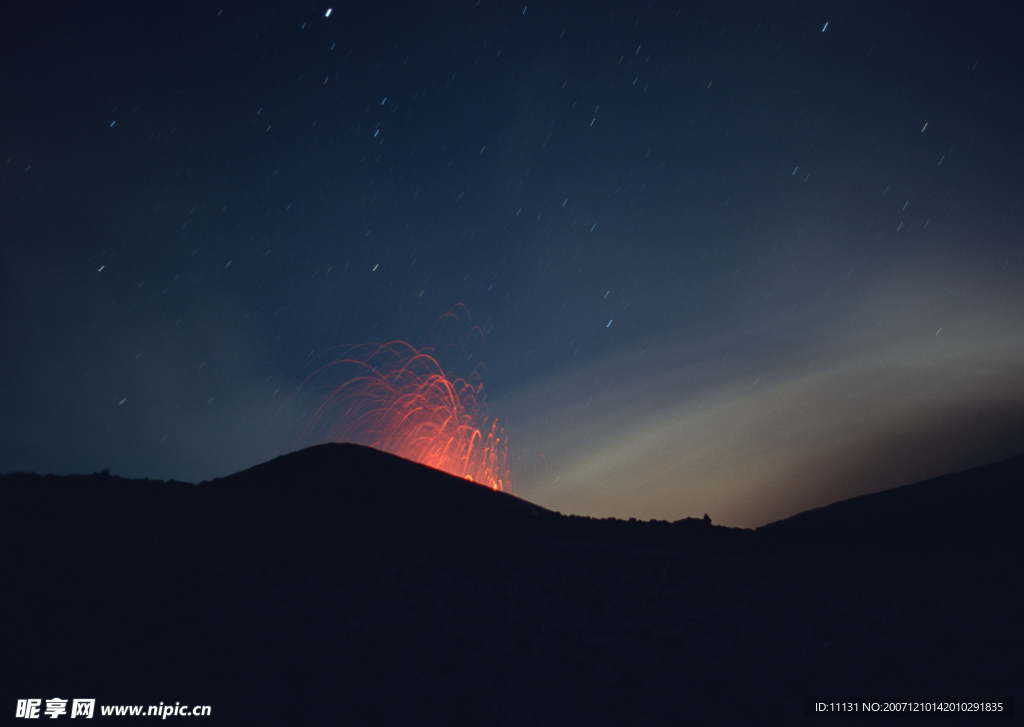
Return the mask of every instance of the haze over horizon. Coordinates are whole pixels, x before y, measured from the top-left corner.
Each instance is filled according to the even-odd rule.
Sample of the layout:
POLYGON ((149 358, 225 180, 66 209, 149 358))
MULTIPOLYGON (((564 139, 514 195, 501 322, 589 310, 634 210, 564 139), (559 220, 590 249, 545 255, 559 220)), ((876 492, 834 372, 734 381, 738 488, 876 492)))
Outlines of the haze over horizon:
POLYGON ((464 377, 481 361, 487 408, 504 426, 510 450, 522 463, 515 492, 545 507, 579 514, 671 520, 708 513, 716 524, 757 526, 811 507, 1020 454, 1024 449, 1024 145, 1019 130, 1024 98, 1021 47, 996 4, 961 7, 908 2, 876 6, 559 2, 540 4, 466 3, 156 5, 11 2, 0 11, 0 260, 0 472, 112 472, 129 477, 210 480, 265 461, 294 447, 306 407, 285 404, 323 353, 336 346, 400 340, 439 349, 451 370, 464 377), (432 333, 440 317, 462 303, 472 315, 432 333), (478 325, 486 342, 456 346, 478 325))

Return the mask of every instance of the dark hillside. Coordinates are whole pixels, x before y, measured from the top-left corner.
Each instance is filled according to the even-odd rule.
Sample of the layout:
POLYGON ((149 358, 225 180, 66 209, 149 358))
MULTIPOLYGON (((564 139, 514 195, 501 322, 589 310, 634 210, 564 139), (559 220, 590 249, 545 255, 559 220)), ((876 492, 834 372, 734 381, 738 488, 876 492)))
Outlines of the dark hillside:
MULTIPOLYGON (((395 457, 352 445, 322 445, 202 485, 128 480, 103 474, 67 477, 16 474, 0 477, 0 500, 8 589, 4 661, 16 669, 4 688, 9 709, 18 698, 95 698, 98 704, 210 704, 215 724, 558 724, 793 723, 804 719, 805 700, 1008 700, 1021 683, 1021 569, 1019 460, 843 503, 750 532, 718 527, 703 519, 649 523, 567 517, 395 457)), ((974 723, 963 715, 944 718, 942 724, 974 723)))
POLYGON ((857 497, 803 513, 762 527, 758 531, 780 542, 790 543, 800 548, 826 548, 844 552, 877 552, 909 551, 926 558, 931 554, 969 554, 1019 557, 1024 555, 1021 545, 1021 516, 1024 512, 1024 455, 1000 463, 956 473, 874 494, 857 497))

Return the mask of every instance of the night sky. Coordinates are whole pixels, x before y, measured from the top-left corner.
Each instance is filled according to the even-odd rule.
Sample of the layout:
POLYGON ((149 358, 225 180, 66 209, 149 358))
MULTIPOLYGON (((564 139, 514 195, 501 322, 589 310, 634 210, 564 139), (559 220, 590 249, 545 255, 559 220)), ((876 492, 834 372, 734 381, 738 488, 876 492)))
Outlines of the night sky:
POLYGON ((829 502, 1024 452, 1024 60, 1016 26, 994 4, 573 2, 159 3, 15 2, 0 9, 0 470, 67 473, 105 470, 124 476, 201 481, 257 464, 294 448, 309 403, 295 393, 328 349, 396 339, 435 348, 453 374, 467 377, 481 361, 487 409, 503 426, 518 469, 515 492, 544 506, 584 515, 671 519, 708 514, 719 524, 754 526, 829 502))

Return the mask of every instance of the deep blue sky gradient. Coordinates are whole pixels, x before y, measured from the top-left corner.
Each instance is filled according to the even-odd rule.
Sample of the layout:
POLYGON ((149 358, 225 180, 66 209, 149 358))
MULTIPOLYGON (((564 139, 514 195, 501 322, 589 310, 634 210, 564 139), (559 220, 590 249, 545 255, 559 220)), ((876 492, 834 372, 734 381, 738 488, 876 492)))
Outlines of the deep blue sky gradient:
MULTIPOLYGON (((487 340, 450 364, 462 376, 483 359, 490 412, 504 420, 513 446, 549 469, 523 478, 523 494, 544 498, 544 482, 577 461, 536 441, 544 419, 579 451, 593 432, 564 412, 595 397, 622 412, 616 386, 652 402, 614 430, 642 430, 642 419, 667 401, 698 400, 748 377, 755 388, 822 364, 891 360, 903 348, 945 370, 967 356, 970 381, 1012 382, 1024 284, 1023 65, 1015 31, 995 4, 548 3, 528 5, 483 1, 431 3, 7 3, 0 26, 0 331, 0 470, 79 472, 107 468, 124 475, 197 480, 226 474, 292 447, 303 411, 281 410, 319 353, 338 345, 394 340, 435 345, 429 331, 445 312, 462 303, 473 316, 463 332, 448 328, 448 343, 479 325, 487 340), (921 353, 920 341, 943 340, 943 354, 921 353)), ((959 386, 968 408, 1021 399, 1015 386, 974 402, 975 390, 958 379, 915 398, 937 403, 959 386)), ((646 515, 679 510, 664 493, 646 515)), ((568 496, 565 509, 606 512, 568 496)), ((995 456, 969 447, 963 463, 995 456)), ((947 431, 921 446, 943 448, 947 431)))

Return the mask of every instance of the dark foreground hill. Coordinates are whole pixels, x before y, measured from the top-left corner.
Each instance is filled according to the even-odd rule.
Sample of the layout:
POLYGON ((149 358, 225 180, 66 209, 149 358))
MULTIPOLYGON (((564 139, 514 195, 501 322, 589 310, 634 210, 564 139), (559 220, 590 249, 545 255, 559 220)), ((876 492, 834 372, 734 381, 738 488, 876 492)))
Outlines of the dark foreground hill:
MULTIPOLYGON (((805 715, 805 702, 1003 702, 1004 714, 927 713, 920 722, 939 724, 1013 723, 1007 712, 1020 689, 1024 576, 1021 528, 1024 458, 848 501, 752 531, 716 527, 705 519, 647 523, 568 517, 379 452, 351 445, 322 445, 202 485, 126 480, 104 474, 66 477, 13 474, 0 478, 5 583, 2 662, 6 668, 3 710, 12 716, 17 699, 95 698, 97 705, 211 705, 210 723, 257 725, 470 724, 570 725, 832 723, 837 716, 805 715)), ((838 717, 845 724, 908 720, 858 714, 838 717)))

